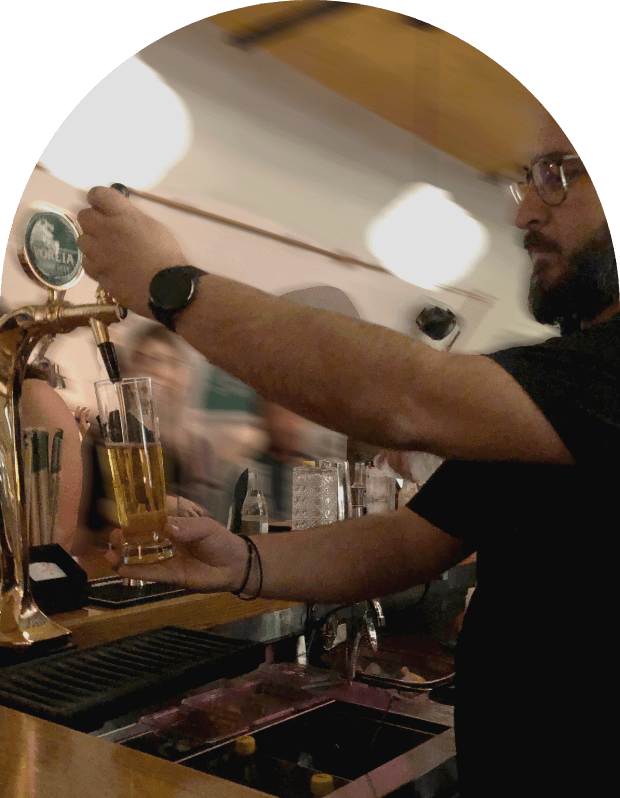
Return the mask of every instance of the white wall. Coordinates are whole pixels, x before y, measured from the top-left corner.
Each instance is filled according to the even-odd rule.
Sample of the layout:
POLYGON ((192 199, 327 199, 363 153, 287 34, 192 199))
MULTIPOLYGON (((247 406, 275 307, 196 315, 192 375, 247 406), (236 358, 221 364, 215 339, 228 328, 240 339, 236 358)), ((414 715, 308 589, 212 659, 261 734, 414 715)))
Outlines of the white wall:
MULTIPOLYGON (((139 54, 185 99, 193 117, 195 137, 187 157, 167 174, 155 193, 189 202, 204 209, 372 261, 365 244, 366 225, 410 182, 429 182, 453 194, 456 201, 486 226, 492 236, 489 251, 473 272, 455 285, 497 298, 494 308, 443 292, 432 294, 465 318, 464 330, 455 349, 490 351, 516 342, 548 337, 550 332, 528 318, 525 305, 528 264, 509 219, 514 210, 501 190, 482 181, 472 169, 261 53, 243 53, 223 43, 220 31, 204 21, 160 40, 139 54)), ((371 270, 345 267, 331 260, 140 200, 142 208, 170 226, 182 240, 189 258, 200 266, 276 293, 310 285, 328 284, 345 290, 366 320, 410 333, 412 312, 432 293, 371 270)), ((15 253, 21 245, 22 223, 34 201, 45 200, 75 213, 85 204, 83 193, 36 169, 22 199, 9 242, 1 292, 11 306, 44 299, 44 292, 29 283, 17 264, 15 253)), ((71 399, 92 403, 91 380, 100 376, 89 334, 77 332, 59 339, 50 353, 73 381, 71 399)), ((86 277, 67 297, 72 302, 91 301, 95 285, 86 277)), ((84 151, 76 150, 76 158, 95 157, 84 141, 84 151)))
POLYGON ((187 103, 194 119, 196 138, 186 158, 168 174, 159 189, 171 196, 214 199, 275 221, 306 240, 368 260, 375 260, 365 246, 365 231, 371 220, 411 182, 429 182, 451 193, 455 200, 489 229, 492 243, 486 256, 469 275, 457 283, 461 288, 497 297, 495 309, 468 347, 475 349, 496 348, 518 341, 549 337, 549 330, 535 323, 527 314, 526 293, 529 265, 513 221, 516 206, 503 190, 482 181, 476 171, 261 52, 242 52, 225 43, 221 31, 204 21, 175 32, 142 51, 139 57, 159 72, 187 103))

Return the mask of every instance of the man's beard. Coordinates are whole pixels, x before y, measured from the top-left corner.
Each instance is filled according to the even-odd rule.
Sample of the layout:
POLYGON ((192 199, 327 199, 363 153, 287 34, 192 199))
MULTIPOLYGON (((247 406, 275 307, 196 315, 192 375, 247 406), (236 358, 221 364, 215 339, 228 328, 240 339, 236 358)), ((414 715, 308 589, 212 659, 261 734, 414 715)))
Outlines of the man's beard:
POLYGON ((530 311, 537 322, 547 325, 559 325, 563 336, 580 330, 583 322, 593 320, 604 310, 619 299, 618 275, 614 250, 608 227, 606 223, 586 244, 572 256, 568 264, 567 273, 560 283, 549 288, 542 288, 540 284, 530 285, 528 302, 530 311))

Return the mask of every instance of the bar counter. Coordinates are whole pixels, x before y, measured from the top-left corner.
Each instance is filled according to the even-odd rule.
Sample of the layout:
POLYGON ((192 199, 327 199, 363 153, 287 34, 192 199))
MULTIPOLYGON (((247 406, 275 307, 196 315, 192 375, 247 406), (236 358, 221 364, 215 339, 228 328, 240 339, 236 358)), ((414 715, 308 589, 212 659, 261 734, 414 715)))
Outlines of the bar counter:
MULTIPOLYGON (((0 706, 0 747, 2 763, 0 770, 0 795, 4 798, 145 798, 258 798, 266 794, 144 754, 86 734, 0 706)), ((83 648, 167 625, 177 625, 185 628, 202 629, 296 605, 288 602, 265 600, 244 602, 229 594, 192 594, 123 609, 112 610, 89 608, 53 616, 56 621, 72 632, 72 641, 83 648)), ((91 579, 112 574, 102 551, 91 549, 77 560, 91 579)))

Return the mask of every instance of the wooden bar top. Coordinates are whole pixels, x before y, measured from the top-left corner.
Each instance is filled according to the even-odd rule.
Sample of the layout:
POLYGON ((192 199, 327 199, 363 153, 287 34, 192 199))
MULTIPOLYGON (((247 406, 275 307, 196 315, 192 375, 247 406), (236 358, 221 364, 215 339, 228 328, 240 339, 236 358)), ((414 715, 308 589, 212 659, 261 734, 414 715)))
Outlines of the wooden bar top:
MULTIPOLYGON (((124 798, 234 798, 264 798, 266 794, 97 738, 0 706, 0 798, 124 798)), ((89 608, 53 616, 54 620, 72 632, 72 639, 79 647, 87 647, 143 631, 169 625, 201 629, 293 606, 290 602, 263 600, 244 602, 228 593, 187 595, 129 608, 112 610, 89 608)), ((90 550, 77 560, 91 578, 112 574, 102 551, 90 550)))
POLYGON ((0 770, 0 795, 5 798, 260 798, 267 794, 235 784, 149 755, 42 720, 0 706, 0 747, 2 762, 0 770))

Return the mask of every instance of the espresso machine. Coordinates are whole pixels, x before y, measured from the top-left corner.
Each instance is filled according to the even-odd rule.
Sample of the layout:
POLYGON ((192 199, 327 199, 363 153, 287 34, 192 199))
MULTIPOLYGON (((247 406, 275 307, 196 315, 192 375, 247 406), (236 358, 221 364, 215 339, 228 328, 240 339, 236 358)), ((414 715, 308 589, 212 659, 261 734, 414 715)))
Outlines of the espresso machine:
POLYGON ((27 511, 23 429, 20 417, 20 401, 24 379, 35 375, 42 356, 58 334, 69 333, 79 327, 90 326, 111 380, 120 379, 115 353, 107 332, 107 326, 126 317, 126 312, 99 289, 94 304, 72 305, 65 300, 66 291, 78 282, 83 273, 82 256, 78 246, 79 229, 68 215, 50 210, 36 211, 27 224, 23 249, 17 255, 29 278, 49 291, 44 305, 27 305, 0 317, 0 506, 1 510, 0 537, 0 649, 22 652, 32 652, 67 645, 71 633, 46 616, 37 605, 32 595, 29 551, 31 518, 27 511))

